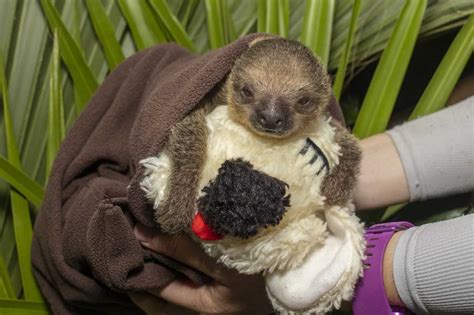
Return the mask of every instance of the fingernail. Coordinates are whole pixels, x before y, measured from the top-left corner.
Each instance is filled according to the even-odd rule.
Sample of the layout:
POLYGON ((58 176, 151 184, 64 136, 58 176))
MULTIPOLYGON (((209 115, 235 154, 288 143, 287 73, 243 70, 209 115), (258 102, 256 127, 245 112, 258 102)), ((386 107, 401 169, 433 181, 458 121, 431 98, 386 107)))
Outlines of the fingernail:
POLYGON ((144 243, 148 243, 151 237, 151 234, 149 230, 145 227, 141 225, 136 225, 134 228, 134 232, 135 236, 140 242, 144 243))
POLYGON ((150 243, 141 241, 138 242, 144 247, 149 248, 150 247, 150 243))

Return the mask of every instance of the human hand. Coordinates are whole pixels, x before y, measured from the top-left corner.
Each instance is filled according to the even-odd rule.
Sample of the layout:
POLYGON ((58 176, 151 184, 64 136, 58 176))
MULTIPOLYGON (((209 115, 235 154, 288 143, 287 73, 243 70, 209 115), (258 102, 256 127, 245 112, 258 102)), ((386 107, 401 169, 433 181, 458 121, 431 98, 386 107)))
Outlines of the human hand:
POLYGON ((183 309, 179 311, 177 306, 203 314, 236 314, 240 313, 251 314, 267 314, 273 311, 266 295, 263 277, 259 275, 252 276, 240 274, 234 270, 227 269, 224 265, 220 264, 204 253, 201 247, 188 236, 183 234, 177 235, 164 234, 141 226, 136 226, 134 230, 136 236, 143 246, 161 254, 168 256, 208 275, 213 280, 203 285, 197 285, 188 280, 177 279, 162 289, 150 290, 146 293, 134 293, 129 295, 136 305, 149 314, 163 314, 164 299, 172 305, 164 313, 169 314, 183 314, 183 309))

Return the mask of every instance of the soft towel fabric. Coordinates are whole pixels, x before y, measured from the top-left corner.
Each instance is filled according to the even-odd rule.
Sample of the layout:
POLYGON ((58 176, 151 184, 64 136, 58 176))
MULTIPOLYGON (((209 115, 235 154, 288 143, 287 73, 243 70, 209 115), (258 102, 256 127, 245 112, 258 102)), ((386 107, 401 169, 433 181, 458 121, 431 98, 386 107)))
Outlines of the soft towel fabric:
MULTIPOLYGON (((107 78, 69 132, 58 154, 49 179, 44 201, 36 220, 32 250, 32 258, 35 277, 54 314, 90 314, 93 309, 102 313, 125 314, 141 313, 123 292, 163 287, 179 275, 183 275, 198 283, 207 280, 204 276, 166 257, 143 250, 133 234, 132 227, 137 222, 150 227, 154 227, 152 206, 147 203, 139 185, 144 173, 137 161, 158 154, 163 147, 171 127, 189 113, 210 90, 227 75, 236 59, 247 49, 249 42, 260 35, 254 34, 245 37, 227 46, 204 55, 193 55, 175 44, 168 44, 156 46, 130 57, 107 78)), ((340 109, 334 100, 329 109, 334 118, 342 120, 340 109)))

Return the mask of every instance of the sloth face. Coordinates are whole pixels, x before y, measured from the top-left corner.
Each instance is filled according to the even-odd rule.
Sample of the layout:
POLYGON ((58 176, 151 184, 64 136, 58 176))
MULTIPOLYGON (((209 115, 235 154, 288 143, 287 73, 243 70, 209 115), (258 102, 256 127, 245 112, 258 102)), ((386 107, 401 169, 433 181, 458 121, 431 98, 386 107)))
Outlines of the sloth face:
POLYGON ((330 85, 328 76, 324 68, 316 57, 304 46, 298 42, 282 39, 267 39, 256 43, 252 46, 241 56, 232 69, 228 83, 228 100, 233 118, 260 135, 275 138, 284 138, 296 133, 312 123, 324 110, 330 98, 330 85))

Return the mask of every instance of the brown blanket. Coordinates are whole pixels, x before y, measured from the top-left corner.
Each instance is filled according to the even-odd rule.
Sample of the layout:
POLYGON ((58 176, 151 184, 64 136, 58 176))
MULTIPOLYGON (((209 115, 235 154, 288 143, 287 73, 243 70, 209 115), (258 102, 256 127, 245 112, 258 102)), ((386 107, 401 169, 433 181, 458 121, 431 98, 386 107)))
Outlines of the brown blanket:
MULTIPOLYGON (((138 185, 142 175, 138 160, 160 153, 170 128, 194 108, 198 103, 230 70, 234 62, 246 49, 250 41, 260 35, 254 34, 245 37, 227 46, 204 55, 193 55, 175 44, 159 45, 136 54, 128 59, 109 75, 69 132, 56 159, 48 184, 44 201, 35 224, 32 254, 34 273, 46 300, 55 314, 68 314, 91 313, 92 309, 106 313, 140 313, 123 292, 163 287, 179 275, 185 276, 198 283, 206 280, 203 275, 163 256, 144 250, 135 238, 132 228, 136 222, 153 227, 152 209, 145 201, 138 185)), ((330 111, 336 119, 343 119, 335 101, 330 111)))

